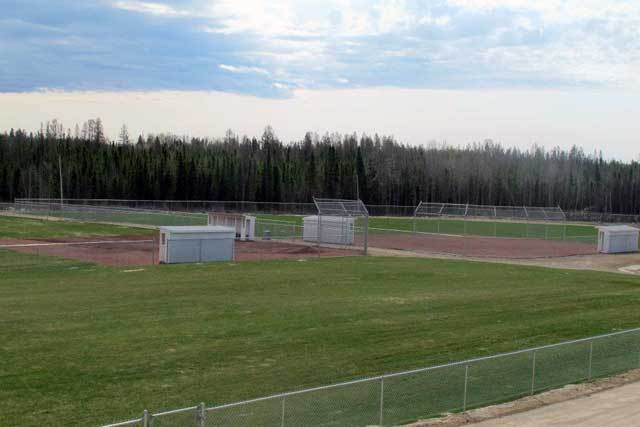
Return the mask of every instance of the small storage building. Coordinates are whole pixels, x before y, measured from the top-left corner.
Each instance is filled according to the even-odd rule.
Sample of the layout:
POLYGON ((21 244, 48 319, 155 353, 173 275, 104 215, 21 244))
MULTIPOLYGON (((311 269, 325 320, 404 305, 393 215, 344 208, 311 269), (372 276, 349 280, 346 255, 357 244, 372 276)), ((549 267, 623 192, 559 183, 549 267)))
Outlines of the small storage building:
POLYGON ((228 261, 233 259, 236 230, 230 227, 216 226, 162 226, 160 232, 159 259, 161 263, 188 263, 214 261, 228 261))
POLYGON ((316 242, 318 237, 318 226, 320 229, 320 242, 324 243, 344 245, 352 245, 354 241, 355 222, 353 217, 329 216, 321 216, 319 221, 317 214, 313 216, 308 216, 303 218, 303 241, 316 242))
POLYGON ((634 252, 638 251, 639 240, 639 234, 640 230, 637 228, 625 225, 615 225, 613 226, 602 226, 598 227, 598 252, 605 253, 615 253, 634 252))

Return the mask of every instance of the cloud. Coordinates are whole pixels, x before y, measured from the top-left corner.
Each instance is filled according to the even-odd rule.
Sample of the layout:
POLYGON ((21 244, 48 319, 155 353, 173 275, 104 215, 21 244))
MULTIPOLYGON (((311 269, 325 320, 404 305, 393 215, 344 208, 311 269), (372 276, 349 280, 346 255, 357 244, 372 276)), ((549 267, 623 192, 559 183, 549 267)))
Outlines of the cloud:
POLYGON ((395 0, 104 0, 93 2, 63 2, 54 5, 42 0, 8 0, 0 26, 0 48, 3 52, 0 91, 28 90, 39 87, 59 87, 69 89, 145 89, 224 90, 267 96, 291 96, 291 90, 383 86, 410 88, 590 88, 595 87, 640 88, 640 2, 608 0, 438 0, 423 1, 395 0), (87 21, 85 16, 101 16, 99 21, 87 21))
POLYGON ((114 8, 123 10, 160 16, 179 17, 192 16, 191 12, 184 10, 180 10, 166 4, 133 0, 120 0, 112 3, 114 8))
POLYGON ((257 67, 237 66, 230 65, 224 64, 219 64, 219 68, 228 72, 245 74, 249 73, 267 75, 271 74, 266 70, 262 68, 257 67))

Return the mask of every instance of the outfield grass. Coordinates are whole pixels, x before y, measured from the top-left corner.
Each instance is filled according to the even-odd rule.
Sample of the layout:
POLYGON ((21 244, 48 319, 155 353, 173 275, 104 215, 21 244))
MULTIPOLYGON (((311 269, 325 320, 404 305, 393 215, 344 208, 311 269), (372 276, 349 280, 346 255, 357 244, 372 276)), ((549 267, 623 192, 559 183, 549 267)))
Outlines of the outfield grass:
POLYGON ((23 217, 0 216, 0 239, 25 239, 75 237, 122 236, 149 235, 155 232, 149 229, 128 227, 116 225, 88 223, 81 223, 65 221, 53 221, 27 218, 23 217))
POLYGON ((454 261, 402 258, 351 257, 314 260, 153 266, 143 269, 110 268, 54 259, 49 263, 40 261, 30 269, 6 269, 0 279, 0 425, 93 425, 138 416, 144 407, 153 411, 189 406, 201 401, 213 404, 478 356, 639 326, 640 279, 634 277, 610 274, 454 261))
POLYGON ((112 208, 114 209, 103 208, 77 207, 74 209, 66 208, 63 210, 46 210, 36 209, 23 212, 41 216, 55 217, 80 221, 93 222, 136 224, 154 226, 207 225, 207 214, 201 213, 176 212, 160 211, 140 211, 112 208))
MULTIPOLYGON (((545 239, 552 240, 571 240, 584 243, 596 243, 597 231, 593 225, 533 222, 466 220, 447 218, 426 217, 415 220, 415 231, 427 233, 484 236, 545 239)), ((47 211, 46 215, 91 222, 106 222, 149 225, 153 226, 172 225, 207 225, 207 215, 203 213, 169 212, 165 211, 150 212, 130 210, 105 209, 81 210, 47 211)), ((410 217, 369 217, 370 233, 383 232, 387 230, 414 231, 414 219, 410 217)), ((258 214, 257 219, 289 223, 302 226, 302 215, 258 214)), ((282 233, 288 237, 292 232, 300 234, 301 230, 277 229, 276 234, 282 233)), ((264 225, 258 224, 257 234, 261 235, 264 225)), ((34 212, 34 214, 43 214, 43 212, 34 212)))
MULTIPOLYGON (((593 242, 597 237, 597 230, 594 226, 573 224, 533 222, 490 221, 476 220, 466 220, 430 217, 415 220, 415 231, 428 233, 483 236, 529 238, 537 238, 553 240, 575 240, 585 242, 593 242)), ((370 233, 377 233, 376 229, 387 230, 414 231, 414 219, 410 217, 369 217, 370 233)), ((295 215, 268 215, 260 214, 257 218, 267 220, 284 221, 302 225, 303 216, 295 215)))

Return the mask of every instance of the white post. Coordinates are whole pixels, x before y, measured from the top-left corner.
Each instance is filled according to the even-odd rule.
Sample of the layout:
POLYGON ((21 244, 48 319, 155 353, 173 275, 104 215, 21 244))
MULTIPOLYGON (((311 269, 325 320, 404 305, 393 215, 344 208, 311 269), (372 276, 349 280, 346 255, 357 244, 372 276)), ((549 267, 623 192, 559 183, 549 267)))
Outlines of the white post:
POLYGON ((535 386, 536 363, 536 351, 533 351, 532 366, 531 385, 531 395, 533 395, 534 394, 535 386))
POLYGON ((61 156, 59 155, 59 170, 60 190, 60 206, 62 211, 64 197, 63 196, 63 186, 62 173, 62 169, 61 156))
POLYGON ((589 352, 588 371, 588 380, 591 380, 592 376, 592 368, 593 348, 593 341, 590 341, 589 352))
POLYGON ((149 424, 150 419, 148 410, 145 409, 143 412, 143 416, 142 421, 143 427, 150 427, 149 424))
POLYGON ((469 365, 465 365, 465 375, 464 386, 463 405, 463 412, 466 411, 467 401, 468 378, 469 365))
POLYGON ((364 255, 367 255, 368 253, 368 216, 365 216, 364 236, 364 255))
POLYGON ((197 411, 198 427, 205 427, 205 417, 206 415, 205 406, 204 402, 201 402, 198 406, 197 411))
POLYGON ((379 426, 381 427, 385 424, 383 424, 383 419, 384 399, 384 377, 381 378, 380 397, 380 405, 379 422, 379 426))
POLYGON ((281 427, 284 427, 285 423, 285 405, 286 397, 283 397, 281 407, 281 427))

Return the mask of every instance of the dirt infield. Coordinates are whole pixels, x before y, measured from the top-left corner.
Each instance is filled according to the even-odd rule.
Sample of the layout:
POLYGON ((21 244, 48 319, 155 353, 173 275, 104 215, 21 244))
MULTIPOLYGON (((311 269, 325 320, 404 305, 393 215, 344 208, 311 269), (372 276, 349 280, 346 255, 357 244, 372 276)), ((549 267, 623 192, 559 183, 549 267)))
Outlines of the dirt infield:
POLYGON ((39 255, 52 256, 112 266, 123 266, 148 265, 157 263, 157 242, 146 236, 130 236, 124 237, 76 238, 57 238, 33 240, 1 239, 0 246, 10 245, 9 250, 22 253, 39 255))
MULTIPOLYGON (((503 238, 390 232, 382 234, 376 233, 369 235, 369 248, 405 251, 415 256, 443 254, 473 258, 487 258, 505 260, 531 260, 543 258, 556 258, 580 255, 593 255, 596 251, 595 245, 562 241, 516 238, 503 238)), ((10 249, 17 252, 55 256, 106 265, 119 266, 149 265, 158 263, 158 240, 148 236, 121 236, 117 237, 83 238, 58 238, 30 240, 0 239, 0 245, 13 245, 10 249)), ((359 241, 351 249, 343 247, 326 245, 319 247, 299 241, 260 240, 256 241, 235 241, 235 261, 269 260, 358 255, 362 253, 359 249, 363 242, 359 241)))
MULTIPOLYGON (((53 256, 111 266, 134 266, 158 264, 158 245, 157 241, 144 236, 134 236, 132 237, 111 237, 93 238, 89 241, 85 238, 62 238, 34 240, 0 239, 0 246, 8 245, 12 251, 39 255, 53 256)), ((235 241, 235 261, 269 260, 284 259, 303 259, 317 257, 358 255, 357 251, 345 249, 329 248, 278 241, 235 241)))
POLYGON ((242 261, 261 260, 284 259, 301 259, 315 257, 348 256, 353 256, 361 253, 355 250, 325 247, 318 247, 314 245, 276 241, 272 240, 270 241, 236 241, 235 248, 235 261, 242 261))
POLYGON ((370 247, 375 248, 399 250, 439 254, 446 254, 480 258, 526 259, 596 254, 597 249, 595 244, 580 243, 567 241, 536 239, 445 235, 431 234, 395 233, 389 232, 384 234, 370 233, 368 241, 370 247))

